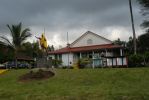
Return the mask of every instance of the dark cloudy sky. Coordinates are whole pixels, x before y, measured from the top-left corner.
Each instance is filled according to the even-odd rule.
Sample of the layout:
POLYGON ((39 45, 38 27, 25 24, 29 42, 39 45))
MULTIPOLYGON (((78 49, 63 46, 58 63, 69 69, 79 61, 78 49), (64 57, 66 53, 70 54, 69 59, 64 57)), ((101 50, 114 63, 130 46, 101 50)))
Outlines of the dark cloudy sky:
MULTIPOLYGON (((24 27, 28 27, 30 28, 33 35, 32 39, 29 41, 36 40, 34 36, 40 36, 43 31, 45 27, 45 30, 49 45, 53 44, 54 45, 58 46, 60 45, 64 46, 66 43, 66 39, 67 31, 69 34, 69 41, 71 42, 87 31, 91 31, 112 40, 119 38, 122 40, 128 40, 129 36, 132 36, 132 34, 130 16, 128 1, 129 0, 0 0, 0 35, 5 35, 9 36, 8 34, 9 32, 8 27, 7 29, 6 24, 16 24, 20 22, 22 22, 24 27)), ((137 36, 143 33, 141 28, 140 27, 142 20, 139 6, 136 2, 136 0, 132 0, 133 10, 135 23, 136 31, 137 36)))

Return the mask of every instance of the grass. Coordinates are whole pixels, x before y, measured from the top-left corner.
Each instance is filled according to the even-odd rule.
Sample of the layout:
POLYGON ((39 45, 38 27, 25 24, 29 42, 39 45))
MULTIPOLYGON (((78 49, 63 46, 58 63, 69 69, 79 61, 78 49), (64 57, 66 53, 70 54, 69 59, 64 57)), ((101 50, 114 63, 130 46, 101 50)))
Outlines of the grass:
POLYGON ((5 73, 2 75, 0 75, 0 99, 3 100, 149 100, 149 68, 127 68, 121 69, 123 68, 115 69, 117 68, 112 69, 109 68, 105 69, 81 69, 77 70, 69 69, 56 69, 56 75, 53 77, 46 80, 39 81, 35 81, 24 83, 18 81, 18 77, 23 74, 29 71, 30 70, 25 69, 15 70, 10 70, 5 73))

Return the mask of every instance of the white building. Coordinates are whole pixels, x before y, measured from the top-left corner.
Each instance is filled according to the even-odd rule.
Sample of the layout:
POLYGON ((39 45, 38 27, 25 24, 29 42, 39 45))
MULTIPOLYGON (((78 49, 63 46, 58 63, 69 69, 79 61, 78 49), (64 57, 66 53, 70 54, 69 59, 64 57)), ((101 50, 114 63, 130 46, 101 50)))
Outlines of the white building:
POLYGON ((92 59, 91 65, 94 69, 94 67, 99 67, 116 66, 127 66, 127 57, 124 56, 123 48, 122 46, 113 44, 113 42, 101 36, 89 31, 88 31, 85 33, 68 46, 64 48, 50 52, 49 51, 49 55, 55 59, 62 60, 63 63, 61 64, 64 66, 71 66, 79 60, 79 59, 84 58, 88 58, 92 59))

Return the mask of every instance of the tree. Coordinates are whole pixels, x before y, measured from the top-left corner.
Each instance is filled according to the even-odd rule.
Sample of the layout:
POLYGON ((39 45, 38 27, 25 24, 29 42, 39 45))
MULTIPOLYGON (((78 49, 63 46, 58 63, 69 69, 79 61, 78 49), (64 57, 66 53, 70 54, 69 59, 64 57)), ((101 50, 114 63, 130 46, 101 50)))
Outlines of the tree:
POLYGON ((53 45, 51 47, 51 51, 54 51, 55 49, 53 45))
POLYGON ((10 26, 11 25, 7 25, 8 29, 9 27, 10 33, 11 38, 12 36, 12 41, 11 41, 6 37, 0 36, 1 40, 1 42, 0 43, 5 46, 9 47, 14 50, 15 57, 16 63, 16 68, 17 66, 17 55, 19 51, 20 50, 22 45, 26 40, 28 37, 31 37, 30 30, 29 28, 22 29, 22 25, 20 22, 19 24, 10 26))
POLYGON ((128 66, 131 67, 139 67, 143 66, 143 64, 144 60, 143 55, 139 54, 131 54, 133 55, 129 55, 128 60, 129 58, 128 66))
POLYGON ((32 43, 28 42, 24 43, 23 43, 21 47, 21 50, 20 51, 27 56, 28 56, 32 57, 33 55, 33 50, 34 52, 32 45, 32 43))
POLYGON ((126 45, 127 50, 128 54, 133 54, 133 48, 134 50, 133 42, 133 38, 131 37, 129 37, 129 40, 126 45))
POLYGON ((3 63, 9 60, 12 60, 14 56, 13 50, 10 48, 0 44, 0 63, 3 63))
POLYGON ((133 34, 133 42, 134 50, 134 54, 137 54, 137 42, 136 44, 137 40, 136 42, 136 36, 134 24, 133 13, 132 9, 132 5, 131 0, 129 0, 130 13, 131 17, 131 21, 133 34))
POLYGON ((144 33, 149 33, 149 0, 138 0, 139 4, 140 2, 141 8, 141 12, 142 14, 145 18, 144 22, 140 25, 144 28, 145 28, 146 32, 144 33))
POLYGON ((140 35, 138 38, 138 48, 140 53, 144 53, 144 52, 149 50, 149 42, 148 44, 149 40, 149 33, 147 33, 140 35))
POLYGON ((47 50, 50 51, 54 51, 55 49, 53 45, 51 46, 48 45, 48 46, 47 50))
POLYGON ((118 39, 114 41, 114 44, 120 45, 125 47, 126 43, 125 41, 121 41, 119 37, 118 39))
POLYGON ((33 53, 33 57, 42 57, 42 51, 39 47, 39 44, 37 40, 36 42, 32 43, 33 53))
POLYGON ((148 50, 149 50, 149 44, 148 46, 149 36, 149 0, 138 0, 138 1, 141 6, 141 12, 145 19, 141 25, 145 30, 145 34, 143 34, 138 37, 139 47, 139 51, 142 53, 148 50))
POLYGON ((25 54, 27 56, 33 57, 34 58, 43 56, 42 55, 42 50, 40 50, 38 41, 36 42, 31 43, 29 42, 23 43, 23 44, 21 48, 21 52, 25 54))

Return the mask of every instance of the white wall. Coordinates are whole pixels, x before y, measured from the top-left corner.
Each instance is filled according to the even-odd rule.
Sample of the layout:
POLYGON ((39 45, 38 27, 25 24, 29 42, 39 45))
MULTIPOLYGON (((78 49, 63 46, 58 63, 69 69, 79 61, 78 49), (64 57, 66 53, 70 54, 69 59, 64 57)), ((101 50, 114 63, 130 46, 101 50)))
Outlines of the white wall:
POLYGON ((78 40, 80 41, 78 41, 74 44, 70 46, 74 47, 86 46, 95 45, 99 45, 106 44, 110 44, 111 42, 105 39, 95 35, 91 34, 88 34, 86 35, 80 39, 78 40), (92 40, 92 44, 88 44, 87 41, 87 40, 91 39, 92 40))
MULTIPOLYGON (((63 61, 62 65, 64 66, 68 66, 68 54, 62 54, 62 63, 63 61)), ((73 63, 73 54, 71 52, 69 55, 69 65, 71 66, 73 63), (71 65, 70 63, 71 61, 71 65)))
MULTIPOLYGON (((114 58, 113 61, 113 66, 120 66, 124 65, 127 66, 127 58, 125 57, 123 58, 114 58), (123 64, 122 62, 123 59, 123 64)), ((111 58, 107 58, 107 66, 112 66, 112 59, 111 58)))

